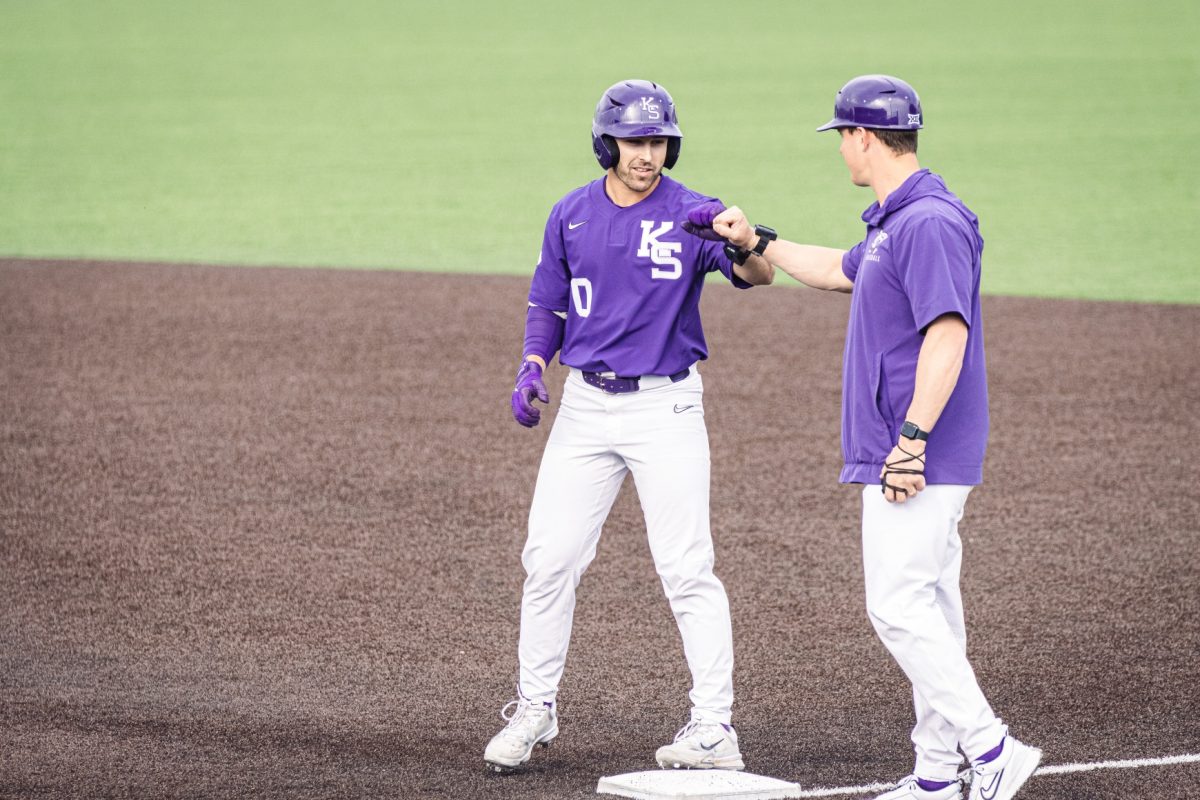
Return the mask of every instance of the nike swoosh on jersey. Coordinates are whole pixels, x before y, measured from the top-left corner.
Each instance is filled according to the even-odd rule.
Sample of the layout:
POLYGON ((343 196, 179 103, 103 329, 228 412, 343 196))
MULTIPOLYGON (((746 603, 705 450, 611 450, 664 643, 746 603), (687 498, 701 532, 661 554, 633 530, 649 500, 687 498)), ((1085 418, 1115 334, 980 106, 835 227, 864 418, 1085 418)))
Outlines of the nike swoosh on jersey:
POLYGON ((573 230, 585 224, 588 220, 582 221, 568 224, 568 229, 573 230))
POLYGON ((681 406, 677 404, 673 407, 674 413, 682 413, 696 406, 692 405, 687 405, 681 406))

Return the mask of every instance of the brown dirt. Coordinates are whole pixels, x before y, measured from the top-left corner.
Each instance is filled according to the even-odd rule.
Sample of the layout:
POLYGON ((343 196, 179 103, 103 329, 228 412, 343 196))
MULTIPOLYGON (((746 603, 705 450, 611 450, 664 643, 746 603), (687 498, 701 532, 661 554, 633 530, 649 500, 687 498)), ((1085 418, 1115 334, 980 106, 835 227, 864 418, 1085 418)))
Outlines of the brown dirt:
MULTIPOLYGON (((574 639, 560 701, 562 736, 521 776, 487 774, 480 755, 513 688, 525 515, 548 423, 531 432, 512 423, 507 408, 523 316, 525 279, 376 272, 8 261, 0 262, 0 797, 329 797, 586 798, 601 775, 653 768, 652 753, 685 721, 688 681, 677 634, 653 572, 634 491, 626 486, 581 589, 574 639)), ((1197 486, 1200 308, 989 298, 984 300, 994 416, 986 482, 968 504, 964 580, 973 660, 987 694, 1012 728, 1056 763, 1200 753, 1200 491, 1197 486)), ((713 357, 704 367, 713 463, 712 509, 719 570, 732 598, 737 656, 735 716, 749 769, 811 785, 855 785, 900 777, 911 764, 907 683, 874 637, 863 611, 856 490, 837 486, 839 366, 847 299, 784 287, 742 293, 713 284, 703 303, 713 357)), ((1021 798, 1185 798, 1200 784, 1200 764, 1033 779, 1021 798)))

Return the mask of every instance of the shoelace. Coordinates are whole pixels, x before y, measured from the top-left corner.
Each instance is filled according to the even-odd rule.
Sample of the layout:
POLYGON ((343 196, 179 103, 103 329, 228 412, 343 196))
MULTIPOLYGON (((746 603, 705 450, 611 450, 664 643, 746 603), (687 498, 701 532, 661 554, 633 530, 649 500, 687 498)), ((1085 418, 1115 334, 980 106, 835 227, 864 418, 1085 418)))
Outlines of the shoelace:
MULTIPOLYGON (((698 720, 691 720, 676 733, 674 741, 677 742, 691 735, 702 727, 710 726, 719 728, 720 726, 713 723, 709 723, 698 720)), ((722 729, 722 735, 726 734, 723 728, 722 729)))
MULTIPOLYGON (((532 709, 536 711, 539 705, 544 710, 544 705, 540 704, 536 706, 523 699, 516 699, 508 702, 501 711, 499 716, 507 722, 505 732, 517 733, 526 721, 527 713, 532 709), (513 711, 509 713, 515 707, 513 711)), ((536 725, 536 720, 531 717, 530 722, 536 725)))

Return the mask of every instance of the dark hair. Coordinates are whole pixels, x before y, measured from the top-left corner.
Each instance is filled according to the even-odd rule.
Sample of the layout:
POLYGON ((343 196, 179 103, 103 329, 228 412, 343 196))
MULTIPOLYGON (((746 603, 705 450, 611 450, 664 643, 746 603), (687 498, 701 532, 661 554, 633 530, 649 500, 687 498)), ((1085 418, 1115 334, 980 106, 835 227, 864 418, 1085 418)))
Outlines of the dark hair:
POLYGON ((913 130, 870 129, 880 141, 897 155, 909 153, 916 154, 918 141, 918 130, 913 130))

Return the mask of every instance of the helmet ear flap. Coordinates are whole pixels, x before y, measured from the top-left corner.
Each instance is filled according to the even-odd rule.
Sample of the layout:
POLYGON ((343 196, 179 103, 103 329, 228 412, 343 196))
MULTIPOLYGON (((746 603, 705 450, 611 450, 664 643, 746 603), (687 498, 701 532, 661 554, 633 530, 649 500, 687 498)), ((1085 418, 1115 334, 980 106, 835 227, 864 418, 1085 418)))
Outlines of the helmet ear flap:
MULTIPOLYGON (((607 170, 616 166, 620 159, 620 151, 615 138, 607 134, 592 137, 593 151, 602 169, 607 170)), ((681 148, 681 137, 667 137, 667 150, 664 165, 664 169, 673 169, 678 159, 681 148)))
POLYGON ((675 165, 678 159, 681 147, 681 137, 670 137, 667 141, 667 150, 664 164, 664 168, 668 169, 672 169, 675 165))
POLYGON ((613 137, 607 134, 592 136, 593 151, 602 169, 607 170, 614 167, 619 163, 620 157, 619 147, 613 137))

